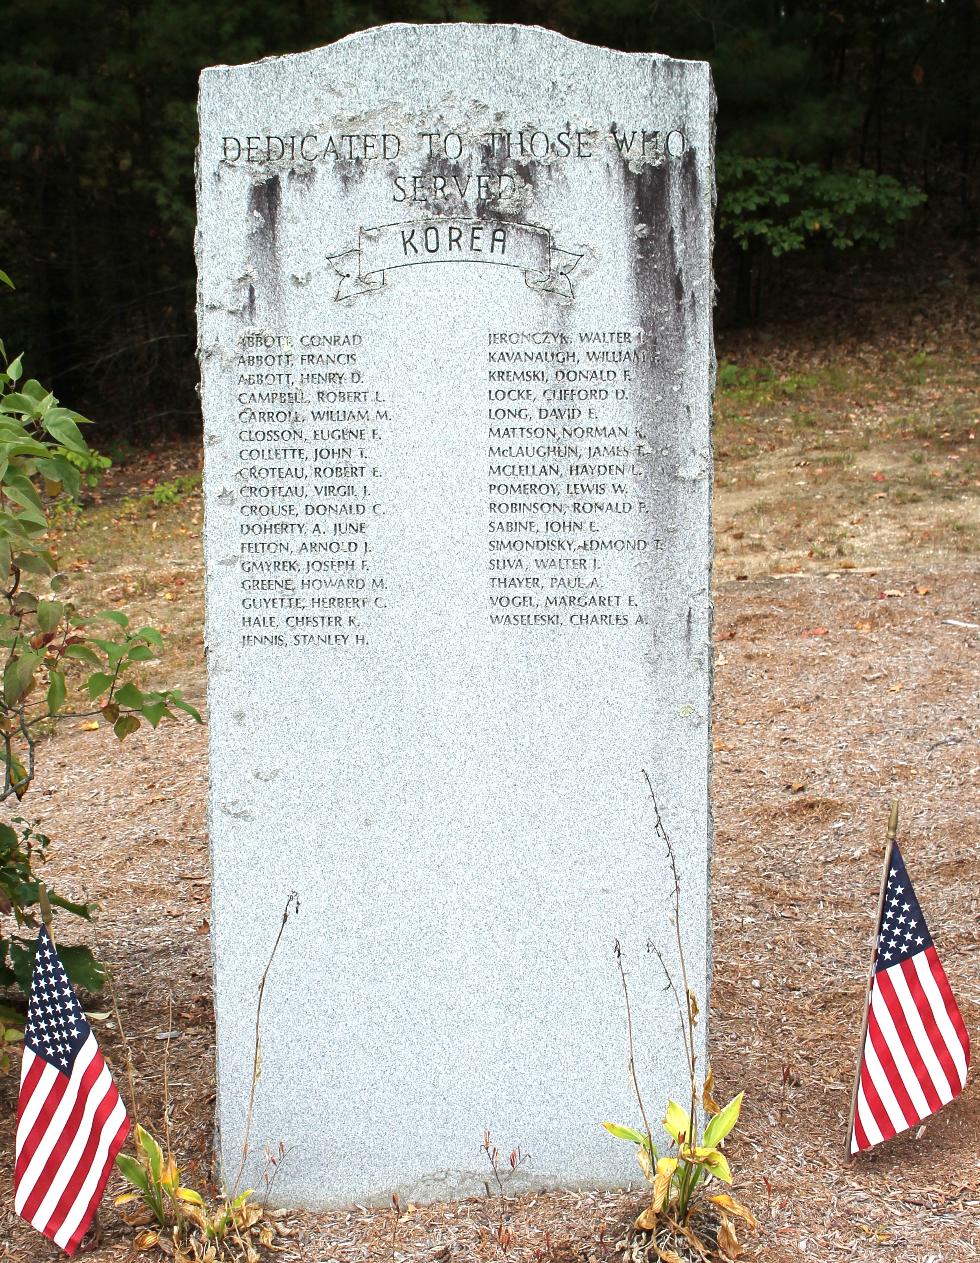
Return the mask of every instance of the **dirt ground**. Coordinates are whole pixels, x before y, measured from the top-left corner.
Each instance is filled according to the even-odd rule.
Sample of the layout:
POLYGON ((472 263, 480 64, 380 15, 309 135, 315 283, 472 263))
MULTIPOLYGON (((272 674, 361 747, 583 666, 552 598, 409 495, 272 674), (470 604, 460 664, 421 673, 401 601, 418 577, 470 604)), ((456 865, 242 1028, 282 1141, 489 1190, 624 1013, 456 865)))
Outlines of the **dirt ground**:
MULTIPOLYGON (((977 809, 980 594, 976 364, 963 305, 949 302, 924 323, 910 318, 864 332, 859 313, 832 328, 728 339, 722 344, 718 418, 713 910, 715 931, 711 1039, 719 1097, 746 1090, 742 1121, 728 1148, 737 1195, 760 1219, 745 1256, 760 1262, 893 1259, 908 1263, 963 1263, 980 1258, 980 1094, 975 1073, 964 1094, 926 1125, 845 1167, 842 1149, 889 800, 902 801, 901 841, 917 893, 975 1042, 980 1030, 980 814, 977 809)), ((43 749, 40 776, 22 808, 56 839, 47 872, 57 889, 101 904, 97 922, 64 930, 92 944, 112 968, 120 1013, 135 1058, 137 1110, 156 1133, 163 1133, 163 1062, 168 1061, 172 1144, 192 1184, 208 1181, 214 1091, 205 819, 206 735, 189 723, 133 736, 119 749, 109 733, 66 726, 43 749)), ((172 642, 158 679, 203 699, 202 588, 196 446, 185 444, 127 460, 83 513, 62 523, 61 556, 79 591, 154 620, 172 642)), ((617 1194, 555 1193, 406 1209, 284 1215, 277 1258, 314 1263, 512 1259, 516 1263, 614 1263, 623 1228, 642 1206, 640 1183, 617 1194), (495 1238, 502 1213, 513 1237, 506 1255, 495 1238)), ((57 1251, 20 1223, 7 1192, 0 1194, 0 1258, 23 1263, 57 1258, 57 1251)), ((16 1077, 0 1078, 0 1170, 11 1170, 16 1077)), ((133 1234, 106 1202, 104 1243, 93 1260, 130 1259, 133 1234)), ((106 1001, 96 999, 94 1024, 103 1049, 122 1073, 121 1033, 106 1001)), ((607 1055, 623 1058, 622 1032, 614 1031, 607 1055)))

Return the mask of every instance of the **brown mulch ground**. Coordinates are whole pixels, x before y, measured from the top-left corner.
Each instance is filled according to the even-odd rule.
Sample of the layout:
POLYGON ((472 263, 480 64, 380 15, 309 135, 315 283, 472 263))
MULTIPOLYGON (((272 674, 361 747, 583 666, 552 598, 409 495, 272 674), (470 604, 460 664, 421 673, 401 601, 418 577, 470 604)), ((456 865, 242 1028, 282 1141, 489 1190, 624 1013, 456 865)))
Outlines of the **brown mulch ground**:
MULTIPOLYGON (((743 1124, 730 1148, 738 1195, 755 1209, 762 1225, 748 1256, 760 1260, 878 1258, 958 1263, 980 1257, 977 1084, 915 1135, 897 1140, 846 1170, 841 1149, 888 801, 902 800, 905 855, 969 1026, 980 1026, 980 968, 976 936, 980 883, 976 800, 979 632, 944 620, 980 622, 980 574, 893 571, 885 575, 724 582, 717 596, 718 671, 715 722, 715 975, 711 1033, 716 1074, 723 1094, 746 1088, 743 1124)), ((102 733, 67 731, 46 750, 47 774, 34 806, 43 827, 76 846, 59 845, 50 869, 59 886, 103 905, 93 940, 115 971, 118 1000, 136 1060, 139 1110, 161 1130, 162 1055, 169 1046, 172 1131, 176 1150, 200 1180, 208 1167, 213 1098, 213 1042, 209 996, 204 733, 182 726, 112 749, 102 733)), ((639 1207, 640 1193, 528 1195, 505 1205, 513 1260, 612 1260, 623 1225, 639 1207)), ((396 1227, 393 1258, 490 1260, 504 1256, 495 1239, 500 1207, 488 1199, 412 1210, 396 1227)), ((392 1258, 392 1213, 355 1210, 287 1218, 284 1259, 350 1262, 392 1258)), ((6 1196, 0 1209, 0 1257, 24 1263, 57 1253, 16 1221, 6 1196)), ((0 1165, 9 1171, 15 1081, 0 1081, 0 1165)), ((97 1259, 126 1259, 132 1235, 108 1209, 106 1242, 97 1259)), ((119 1037, 111 1018, 96 1023, 103 1046, 121 1064, 119 1037)), ((609 1056, 622 1057, 618 1030, 610 1033, 609 1056)))
MULTIPOLYGON (((851 309, 801 310, 799 339, 782 330, 728 338, 719 357, 747 370, 718 401, 718 435, 713 909, 715 938, 711 1039, 719 1096, 747 1091, 742 1121, 729 1146, 736 1194, 761 1220, 746 1257, 765 1263, 884 1259, 904 1263, 967 1263, 980 1258, 980 1094, 975 1075, 962 1097, 925 1125, 845 1168, 842 1149, 889 800, 901 800, 903 852, 974 1041, 980 1031, 978 751, 980 628, 980 601, 975 344, 975 303, 933 268, 933 289, 896 278, 894 306, 853 284, 851 309)), ((163 1065, 169 1063, 171 1140, 191 1184, 206 1184, 210 1167, 213 1097, 204 730, 183 725, 135 735, 120 748, 109 734, 68 725, 43 749, 40 777, 23 808, 57 839, 47 871, 55 887, 103 906, 95 926, 71 926, 70 937, 90 942, 112 967, 121 1016, 135 1059, 137 1110, 157 1134, 163 1133, 163 1065)), ((639 1183, 615 1194, 549 1193, 403 1209, 286 1215, 276 1257, 308 1263, 490 1263, 617 1263, 616 1243, 644 1200, 639 1183), (513 1240, 506 1255, 496 1240, 502 1213, 513 1240)), ((161 684, 181 683, 191 701, 202 698, 200 505, 185 485, 177 505, 153 501, 155 491, 193 473, 200 451, 187 443, 130 459, 78 522, 67 522, 61 548, 81 592, 164 628, 172 647, 161 684)), ((6 1190, 0 1193, 0 1261, 43 1263, 59 1253, 16 1219, 6 1190)), ((99 1262, 133 1258, 132 1234, 106 1203, 104 1246, 90 1257, 99 1262)), ((0 1079, 0 1171, 11 1171, 15 1076, 0 1079)), ((121 1034, 106 1001, 95 1000, 99 1041, 124 1078, 121 1034)), ((623 1058, 622 1031, 610 1032, 608 1056, 623 1058)))

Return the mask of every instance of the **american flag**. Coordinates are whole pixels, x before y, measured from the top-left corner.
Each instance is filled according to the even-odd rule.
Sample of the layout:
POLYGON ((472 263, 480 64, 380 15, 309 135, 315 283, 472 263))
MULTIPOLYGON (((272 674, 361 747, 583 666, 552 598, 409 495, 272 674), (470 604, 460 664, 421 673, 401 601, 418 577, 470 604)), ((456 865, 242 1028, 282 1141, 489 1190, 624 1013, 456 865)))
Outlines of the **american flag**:
POLYGON ((46 928, 40 927, 25 1031, 15 1150, 15 1206, 18 1213, 69 1255, 74 1254, 95 1216, 114 1161, 131 1128, 124 1106, 46 928))
POLYGON ((970 1058, 970 1039, 910 882, 899 848, 892 847, 878 934, 869 999, 868 1026, 860 1066, 850 1145, 851 1154, 865 1150, 919 1123, 957 1096, 964 1086, 970 1058))

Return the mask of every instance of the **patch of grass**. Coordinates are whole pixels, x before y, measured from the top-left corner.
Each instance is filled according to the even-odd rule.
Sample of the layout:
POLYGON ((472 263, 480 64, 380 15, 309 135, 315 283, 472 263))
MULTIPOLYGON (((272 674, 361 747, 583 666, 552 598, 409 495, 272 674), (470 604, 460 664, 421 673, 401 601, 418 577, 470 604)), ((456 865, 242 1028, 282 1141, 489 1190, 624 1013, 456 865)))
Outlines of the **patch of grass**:
POLYGON ((736 395, 753 398, 765 393, 765 389, 775 378, 775 372, 771 367, 754 365, 740 366, 728 361, 719 361, 717 373, 717 389, 719 394, 736 395))
POLYGON ((200 474, 191 471, 168 480, 165 501, 176 484, 181 498, 155 505, 152 493, 112 504, 102 503, 82 510, 53 541, 60 568, 67 575, 69 599, 81 599, 100 609, 110 599, 140 625, 148 623, 159 627, 165 638, 165 654, 160 663, 147 663, 141 685, 152 689, 163 675, 185 687, 190 697, 199 696, 203 659, 202 610, 203 571, 200 544, 201 507, 199 493, 200 474))
POLYGON ((953 548, 956 552, 974 556, 980 546, 980 531, 975 521, 965 521, 957 517, 947 519, 945 526, 949 533, 948 538, 953 548))
POLYGON ((763 531, 768 556, 762 558, 750 537, 733 541, 721 571, 758 573, 775 565, 817 569, 836 564, 845 553, 856 564, 871 566, 910 561, 920 548, 928 549, 930 561, 980 548, 980 451, 976 422, 977 376, 968 336, 961 327, 922 348, 923 331, 911 325, 888 340, 843 342, 831 352, 804 332, 795 341, 758 343, 755 339, 735 343, 740 349, 721 358, 715 407, 717 450, 717 510, 763 531), (850 537, 834 534, 840 523, 859 518, 864 524, 850 537), (913 518, 930 526, 922 538, 907 535, 913 518), (947 526, 951 517, 960 523, 956 529, 947 526))
POLYGON ((843 377, 842 371, 835 368, 779 375, 770 365, 738 365, 729 361, 721 361, 717 375, 717 392, 720 397, 744 408, 794 397, 821 387, 837 390, 841 388, 843 377))
POLYGON ((202 479, 200 472, 194 472, 158 483, 146 494, 137 498, 127 497, 120 506, 120 513, 129 516, 139 516, 147 511, 167 506, 179 505, 190 497, 199 495, 202 479))
POLYGON ((856 464, 856 455, 853 449, 846 448, 841 451, 826 455, 817 455, 812 457, 812 463, 819 466, 830 467, 848 468, 856 464))
POLYGON ((785 376, 779 380, 778 389, 783 395, 792 396, 807 391, 812 391, 818 387, 827 385, 827 378, 830 370, 785 376))

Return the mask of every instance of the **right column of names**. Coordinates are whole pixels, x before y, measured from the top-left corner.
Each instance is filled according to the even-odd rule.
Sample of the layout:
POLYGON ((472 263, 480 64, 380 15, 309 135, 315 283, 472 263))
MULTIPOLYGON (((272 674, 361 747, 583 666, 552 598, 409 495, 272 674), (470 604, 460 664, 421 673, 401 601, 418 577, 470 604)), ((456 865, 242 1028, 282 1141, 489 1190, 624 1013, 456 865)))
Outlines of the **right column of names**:
POLYGON ((649 537, 646 527, 653 509, 644 486, 651 450, 648 437, 632 421, 631 392, 650 353, 647 338, 642 328, 605 330, 489 332, 487 381, 488 396, 489 620, 494 625, 531 627, 624 628, 648 621, 638 591, 626 590, 629 569, 621 564, 621 554, 659 552, 663 541, 649 537))

